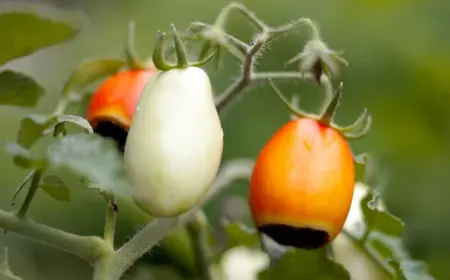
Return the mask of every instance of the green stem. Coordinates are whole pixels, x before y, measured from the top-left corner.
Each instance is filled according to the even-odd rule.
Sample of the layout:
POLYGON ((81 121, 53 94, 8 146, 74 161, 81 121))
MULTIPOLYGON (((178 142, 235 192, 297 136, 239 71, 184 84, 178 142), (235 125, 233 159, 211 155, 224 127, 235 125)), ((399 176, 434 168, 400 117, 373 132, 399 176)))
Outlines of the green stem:
POLYGON ((61 250, 68 252, 85 260, 92 264, 100 257, 111 250, 101 238, 94 236, 81 236, 63 231, 58 229, 37 223, 29 219, 23 218, 25 219, 19 218, 15 215, 2 210, 0 210, 0 228, 13 232, 22 236, 61 250))
POLYGON ((258 82, 267 82, 269 79, 274 80, 303 80, 305 79, 305 75, 299 72, 290 71, 287 71, 283 72, 266 72, 254 73, 252 79, 253 81, 258 82))
POLYGON ((28 183, 34 176, 37 171, 38 170, 34 169, 25 177, 16 189, 14 193, 13 192, 12 200, 12 204, 14 207, 17 196, 28 183))
POLYGON ((166 36, 161 31, 157 31, 156 40, 154 49, 152 57, 152 61, 153 61, 155 67, 160 70, 165 71, 169 70, 176 67, 177 65, 169 63, 166 61, 164 53, 165 49, 164 47, 165 41, 164 37, 166 36))
POLYGON ((305 26, 309 27, 310 31, 310 35, 311 39, 319 39, 320 35, 319 30, 312 20, 308 18, 300 18, 295 21, 287 25, 275 28, 270 28, 269 31, 270 35, 271 33, 271 37, 270 41, 293 30, 300 28, 301 26, 305 26))
POLYGON ((173 33, 173 39, 175 47, 177 58, 178 65, 177 66, 181 68, 185 68, 189 66, 189 61, 187 56, 187 52, 184 44, 180 34, 178 32, 174 24, 171 24, 171 28, 173 33))
POLYGON ((262 31, 268 30, 268 26, 256 16, 254 12, 250 11, 246 6, 237 2, 232 2, 224 8, 219 15, 215 23, 215 26, 221 28, 222 30, 225 26, 228 17, 231 11, 235 10, 239 11, 242 15, 246 17, 249 21, 253 23, 255 27, 256 27, 262 31))
POLYGON ((31 182, 31 185, 23 202, 19 210, 16 214, 18 218, 24 218, 27 212, 36 193, 40 185, 41 178, 42 174, 42 170, 36 170, 33 175, 31 182))
POLYGON ((328 125, 331 123, 337 108, 339 104, 339 102, 342 92, 342 84, 343 86, 342 82, 333 97, 329 103, 324 103, 326 104, 320 117, 320 123, 325 124, 323 125, 328 125))
POLYGON ((250 47, 245 57, 243 62, 241 78, 237 81, 231 85, 222 93, 219 96, 215 101, 217 111, 220 113, 227 106, 252 82, 252 72, 254 55, 262 48, 262 44, 258 42, 250 47))
POLYGON ((146 69, 146 65, 142 62, 140 60, 135 49, 135 44, 134 46, 135 38, 134 39, 135 31, 135 22, 131 21, 128 26, 127 38, 127 42, 125 54, 126 58, 128 64, 131 69, 146 69))
POLYGON ((185 226, 192 242, 194 250, 197 273, 201 276, 203 280, 213 280, 214 278, 211 272, 210 267, 210 263, 212 259, 212 252, 209 246, 208 241, 208 233, 207 220, 204 212, 200 210, 197 213, 194 219, 185 226))
POLYGON ((295 108, 291 103, 281 92, 275 85, 272 81, 273 80, 269 80, 269 83, 279 99, 291 114, 299 118, 309 118, 316 119, 316 116, 314 116, 303 111, 298 108, 295 108))
POLYGON ((104 233, 104 239, 114 250, 114 243, 115 227, 117 216, 117 207, 115 203, 114 199, 107 199, 107 204, 104 233))
POLYGON ((94 267, 94 271, 93 280, 111 280, 113 279, 111 275, 111 274, 114 270, 113 266, 115 258, 113 257, 115 256, 114 251, 110 256, 106 256, 102 258, 97 261, 94 267))
POLYGON ((60 116, 64 114, 71 101, 69 98, 64 97, 60 99, 59 100, 53 113, 54 116, 60 116))

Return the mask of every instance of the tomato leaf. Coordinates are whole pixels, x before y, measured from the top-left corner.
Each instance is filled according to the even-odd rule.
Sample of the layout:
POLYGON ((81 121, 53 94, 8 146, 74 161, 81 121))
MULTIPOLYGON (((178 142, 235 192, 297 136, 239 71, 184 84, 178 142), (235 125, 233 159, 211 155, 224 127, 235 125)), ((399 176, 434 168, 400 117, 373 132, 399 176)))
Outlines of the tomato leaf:
POLYGON ((425 266, 420 264, 420 262, 411 260, 406 248, 404 248, 401 237, 404 229, 404 223, 399 219, 380 207, 383 203, 381 198, 377 192, 370 190, 362 199, 360 204, 366 227, 367 234, 366 246, 371 253, 377 255, 384 264, 394 270, 395 275, 395 279, 400 280, 433 279, 428 273, 425 266))
POLYGON ((39 164, 42 162, 36 159, 31 155, 30 151, 25 148, 18 143, 12 142, 6 144, 6 149, 9 154, 12 155, 14 164, 15 164, 20 167, 27 169, 41 165, 39 164))
POLYGON ((65 202, 69 202, 70 200, 70 193, 68 188, 62 180, 58 177, 54 175, 46 175, 48 176, 44 177, 40 183, 40 188, 53 198, 59 201, 65 202))
POLYGON ((93 133, 94 132, 92 127, 88 121, 86 119, 79 116, 71 115, 63 115, 58 118, 58 124, 69 123, 75 124, 76 125, 85 130, 89 133, 93 133))
POLYGON ((308 251, 304 250, 288 250, 280 259, 275 262, 268 268, 259 274, 259 280, 299 279, 343 280, 350 280, 350 276, 346 269, 341 265, 327 258, 325 249, 318 250, 312 250, 308 251))
POLYGON ((402 221, 385 210, 381 210, 377 208, 378 203, 377 198, 378 200, 379 195, 373 191, 369 191, 365 197, 361 201, 361 207, 364 218, 367 228, 367 230, 372 231, 376 230, 390 236, 399 236, 403 233, 404 229, 404 222, 402 221))
POLYGON ((225 231, 228 237, 229 242, 229 246, 234 247, 234 246, 243 245, 249 247, 254 247, 259 245, 259 238, 256 230, 251 229, 242 224, 238 223, 232 223, 224 222, 225 231))
POLYGON ((5 247, 2 255, 0 255, 0 279, 9 280, 21 280, 23 279, 17 276, 12 272, 10 268, 9 263, 8 249, 5 247))
POLYGON ((56 121, 56 117, 49 115, 37 114, 33 114, 26 117, 21 120, 20 126, 17 137, 17 142, 26 148, 29 148, 44 135, 44 131, 48 129, 54 125, 56 121))
POLYGON ((369 236, 366 244, 377 253, 383 260, 386 263, 394 270, 395 275, 394 279, 401 280, 431 280, 435 279, 428 273, 428 267, 422 262, 411 259, 406 249, 403 245, 401 238, 389 236, 382 233, 377 232, 369 236))
POLYGON ((47 161, 50 166, 54 168, 58 168, 67 169, 76 174, 82 177, 86 177, 96 183, 97 188, 101 190, 115 193, 128 191, 129 183, 128 179, 122 165, 122 159, 113 141, 95 134, 78 133, 69 135, 58 139, 49 145, 46 154, 47 161))
POLYGON ((122 67, 126 65, 126 61, 122 59, 108 58, 102 58, 93 60, 85 61, 78 65, 64 86, 63 91, 64 95, 71 95, 72 91, 76 91, 80 90, 84 87, 93 82, 97 80, 113 74, 119 71, 122 67))
POLYGON ((29 55, 42 48, 51 46, 62 42, 76 36, 78 32, 78 28, 73 27, 67 23, 55 21, 28 12, 18 11, 13 11, 0 14, 0 36, 2 43, 0 46, 0 65, 17 58, 29 55))
POLYGON ((0 72, 0 105, 7 105, 21 107, 34 107, 44 93, 44 89, 34 80, 30 77, 22 73, 10 70, 7 70, 0 72))
POLYGON ((434 277, 427 273, 428 267, 424 262, 409 260, 402 260, 399 265, 397 262, 394 262, 394 265, 397 271, 396 278, 396 279, 401 280, 434 280, 434 277))

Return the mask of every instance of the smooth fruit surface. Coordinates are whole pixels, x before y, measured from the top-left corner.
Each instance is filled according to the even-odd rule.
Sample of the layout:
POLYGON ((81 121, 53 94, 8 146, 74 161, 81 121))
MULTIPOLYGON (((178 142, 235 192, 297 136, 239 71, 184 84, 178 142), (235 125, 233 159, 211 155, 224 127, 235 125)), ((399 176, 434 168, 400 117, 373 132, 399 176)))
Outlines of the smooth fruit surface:
POLYGON ((353 158, 350 146, 339 132, 314 120, 306 118, 292 120, 280 128, 265 145, 257 158, 250 181, 249 198, 249 204, 256 227, 279 243, 285 245, 308 249, 318 248, 333 240, 341 230, 347 217, 351 205, 355 181, 355 174, 353 158))
POLYGON ((174 69, 160 72, 150 80, 141 97, 131 125, 125 147, 124 158, 124 166, 134 184, 135 189, 133 195, 134 201, 150 215, 158 217, 169 217, 178 215, 189 210, 202 199, 210 188, 220 166, 223 146, 223 133, 219 116, 215 107, 211 84, 208 76, 201 68, 193 67, 182 69, 174 69))
POLYGON ((131 125, 131 121, 141 94, 148 80, 155 74, 157 70, 153 68, 143 70, 130 70, 120 72, 110 77, 103 82, 94 93, 91 98, 87 111, 86 118, 97 133, 115 139, 122 147, 125 143, 126 133, 131 125))

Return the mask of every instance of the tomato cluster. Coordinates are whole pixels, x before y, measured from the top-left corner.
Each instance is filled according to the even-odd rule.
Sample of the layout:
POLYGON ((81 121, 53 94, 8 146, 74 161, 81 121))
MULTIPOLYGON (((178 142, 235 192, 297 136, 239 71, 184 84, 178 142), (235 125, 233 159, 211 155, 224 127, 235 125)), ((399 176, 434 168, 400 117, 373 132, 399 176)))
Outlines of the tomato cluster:
MULTIPOLYGON (((131 70, 118 73, 104 82, 93 95, 88 111, 87 117, 97 133, 115 139, 122 150, 126 144, 128 132, 131 125, 133 116, 138 108, 139 121, 135 121, 132 140, 127 140, 134 143, 128 145, 129 154, 125 159, 129 171, 141 187, 135 200, 140 207, 152 215, 168 217, 184 212, 200 199, 215 175, 221 158, 222 148, 222 133, 217 114, 210 115, 213 121, 210 127, 204 125, 200 127, 194 123, 214 110, 208 104, 213 104, 212 95, 207 75, 194 66, 183 70, 177 69, 159 73, 154 69, 142 70, 131 70), (179 199, 181 207, 170 207, 174 198, 174 190, 180 179, 184 180, 183 188, 195 189, 197 184, 201 184, 195 198, 179 199), (196 112, 188 110, 185 104, 172 103, 180 96, 174 97, 188 84, 192 85, 193 79, 199 79, 194 93, 184 92, 183 103, 188 102, 196 112), (191 159, 196 152, 205 153, 210 148, 218 150, 217 156, 200 161, 195 165, 191 159), (204 181, 192 180, 192 174, 184 171, 196 172, 196 167, 205 170, 212 165, 211 171, 204 181), (217 140, 201 143, 190 138, 191 130, 195 131, 197 136, 209 137, 210 133, 217 135, 217 140), (203 90, 207 104, 201 106, 198 95, 203 90), (164 138, 167 133, 180 136, 174 137, 182 140, 164 138), (140 98, 142 92, 147 91, 146 85, 152 93, 140 98), (189 125, 190 120, 192 124, 189 131, 177 124, 189 125), (196 120, 186 117, 191 113, 198 116, 196 120), (165 158, 164 149, 170 149, 166 151, 173 159, 165 158), (142 146, 141 142, 149 142, 151 146, 142 146), (154 164, 159 162, 165 166, 160 167, 154 164), (154 82, 150 83, 149 79, 155 76, 154 82), (156 169, 155 173, 150 171, 151 166, 156 169), (162 113, 160 107, 165 107, 166 111, 162 113), (146 158, 146 150, 152 151, 146 158), (159 158, 153 159, 154 154, 158 154, 159 158), (163 184, 166 191, 160 191, 163 184), (168 174, 175 171, 178 175, 168 174), (149 121, 156 118, 161 121, 149 121), (172 129, 168 125, 177 126, 172 129), (165 142, 160 142, 163 136, 165 142), (176 80, 178 84, 171 84, 176 80)), ((354 161, 351 149, 346 139, 337 129, 316 119, 305 117, 297 117, 284 125, 268 140, 257 157, 250 181, 248 201, 254 223, 258 230, 283 245, 306 249, 320 248, 330 242, 340 233, 348 214, 352 199, 355 181, 354 161)))

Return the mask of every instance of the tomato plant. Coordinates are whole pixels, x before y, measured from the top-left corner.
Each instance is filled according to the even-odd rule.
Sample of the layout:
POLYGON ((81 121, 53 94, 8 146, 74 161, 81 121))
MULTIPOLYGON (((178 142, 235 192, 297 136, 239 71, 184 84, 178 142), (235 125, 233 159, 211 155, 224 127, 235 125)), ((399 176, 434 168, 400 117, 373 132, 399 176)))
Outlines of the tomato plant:
MULTIPOLYGON (((367 185, 355 175, 355 163, 370 166, 372 156, 364 153, 355 157, 349 142, 368 135, 373 119, 366 109, 351 126, 340 126, 333 120, 343 89, 342 83, 336 87, 340 63, 347 65, 340 53, 329 48, 322 38, 316 23, 304 17, 279 26, 268 25, 244 5, 233 2, 223 8, 212 25, 194 20, 184 32, 179 32, 172 24, 169 33, 157 32, 152 57, 145 63, 138 60, 134 48, 134 23, 130 24, 125 57, 103 57, 80 62, 62 86, 55 110, 48 114, 30 114, 22 119, 16 141, 5 145, 16 166, 29 172, 12 196, 14 206, 19 193, 26 192, 15 214, 0 209, 0 228, 70 253, 84 260, 93 267, 93 280, 119 280, 143 256, 158 244, 171 256, 187 262, 193 279, 216 280, 245 279, 362 279, 359 274, 336 254, 336 240, 344 240, 355 246, 375 267, 366 270, 378 270, 389 279, 433 279, 422 264, 413 260, 402 245, 403 222, 388 212, 376 187, 367 185), (255 161, 247 159, 223 160, 224 134, 221 118, 228 107, 251 86, 256 84, 272 85, 274 94, 292 115, 293 119, 285 124, 266 142, 255 161), (43 191, 60 202, 71 201, 70 189, 58 175, 61 170, 69 171, 86 186, 97 191, 106 202, 104 236, 82 236, 33 221, 28 215, 36 193, 43 191), (241 223, 226 221, 222 224, 226 242, 213 242, 219 239, 211 229, 208 218, 203 211, 204 204, 238 179, 250 180, 248 202, 255 228, 250 228, 241 223), (296 71, 263 71, 256 68, 264 50, 275 40, 305 27, 309 32, 308 40, 303 49, 287 63, 300 61, 296 71), (325 98, 319 115, 304 111, 287 99, 274 84, 282 81, 309 83, 325 90, 325 98), (217 94, 205 65, 214 60, 218 67, 226 51, 240 61, 240 76, 217 94), (120 209, 132 209, 145 217, 146 225, 121 245, 115 240, 117 216, 120 209), (225 25, 234 11, 243 15, 257 30, 249 42, 237 38, 225 30, 225 25), (69 114, 68 108, 86 98, 90 100, 85 117, 69 114), (190 45, 201 42, 197 61, 190 60, 194 52, 190 45), (84 94, 86 88, 100 81, 100 85, 91 96, 84 94), (169 50, 177 56, 176 64, 165 57, 169 50), (42 139, 42 153, 32 149, 42 139), (165 44, 168 36, 174 40, 172 49, 165 44)), ((78 29, 65 22, 52 21, 28 12, 5 12, 0 14, 0 26, 11 28, 0 48, 0 63, 5 63, 77 36, 78 29), (57 35, 40 36, 46 32, 57 35), (16 21, 24 25, 10 24, 16 21)), ((0 104, 19 107, 34 107, 46 90, 32 78, 18 71, 4 70, 0 74, 0 104)), ((15 279, 20 278, 10 269, 6 249, 4 260, 0 265, 0 276, 15 279)), ((368 177, 373 169, 367 168, 368 177)))

